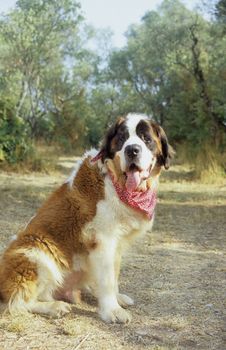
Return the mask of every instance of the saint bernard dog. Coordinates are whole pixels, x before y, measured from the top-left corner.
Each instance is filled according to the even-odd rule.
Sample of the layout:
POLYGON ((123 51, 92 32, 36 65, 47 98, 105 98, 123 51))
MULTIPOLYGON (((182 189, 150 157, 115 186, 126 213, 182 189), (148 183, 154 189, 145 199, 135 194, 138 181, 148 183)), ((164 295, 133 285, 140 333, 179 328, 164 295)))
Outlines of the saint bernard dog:
POLYGON ((168 169, 172 151, 164 131, 159 125, 144 115, 136 114, 129 114, 125 117, 119 118, 116 122, 108 131, 99 151, 94 150, 87 152, 67 181, 52 194, 25 227, 10 244, 4 253, 0 263, 0 299, 7 304, 10 312, 29 312, 45 314, 52 316, 60 316, 70 311, 73 300, 74 292, 87 288, 98 299, 98 311, 101 319, 107 322, 115 322, 126 323, 132 318, 125 308, 133 304, 133 300, 128 296, 119 292, 118 280, 122 253, 132 240, 151 229, 153 223, 158 181, 162 166, 168 169))

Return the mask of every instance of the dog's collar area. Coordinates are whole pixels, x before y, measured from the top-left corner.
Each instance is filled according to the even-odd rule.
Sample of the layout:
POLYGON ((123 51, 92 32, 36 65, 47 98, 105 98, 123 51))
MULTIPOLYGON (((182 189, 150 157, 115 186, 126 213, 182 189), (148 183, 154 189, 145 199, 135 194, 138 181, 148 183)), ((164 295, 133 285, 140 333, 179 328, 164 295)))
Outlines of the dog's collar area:
POLYGON ((91 160, 92 163, 94 163, 101 159, 103 154, 103 152, 101 151, 99 151, 96 156, 94 156, 91 160))
MULTIPOLYGON (((136 210, 140 211, 142 213, 150 220, 153 218, 155 208, 157 201, 157 194, 156 189, 150 189, 150 188, 143 192, 137 191, 130 191, 123 187, 118 183, 114 180, 114 177, 112 173, 108 169, 108 173, 117 194, 120 200, 125 204, 136 210)), ((94 163, 98 161, 102 156, 102 152, 100 151, 96 156, 91 159, 91 162, 94 163)))
POLYGON ((120 184, 115 181, 112 173, 109 170, 109 175, 116 192, 121 201, 132 208, 141 212, 150 220, 152 219, 157 201, 157 194, 156 190, 151 189, 147 189, 147 190, 143 192, 137 191, 129 191, 125 188, 120 186, 120 184))

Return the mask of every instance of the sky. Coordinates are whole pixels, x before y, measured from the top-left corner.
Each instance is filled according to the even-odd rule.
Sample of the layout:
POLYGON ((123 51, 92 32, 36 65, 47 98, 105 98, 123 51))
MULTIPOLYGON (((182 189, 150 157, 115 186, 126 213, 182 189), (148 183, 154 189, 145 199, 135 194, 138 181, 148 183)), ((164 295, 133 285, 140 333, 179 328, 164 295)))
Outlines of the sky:
MULTIPOLYGON (((87 22, 97 28, 104 28, 108 27, 112 30, 114 34, 113 39, 113 45, 117 47, 122 47, 126 42, 124 34, 131 23, 139 23, 141 19, 146 12, 150 10, 155 10, 160 4, 163 0, 80 0, 82 10, 85 18, 87 22)), ((14 6, 16 0, 0 0, 0 12, 4 12, 7 11, 14 6)), ((183 0, 187 7, 192 8, 200 1, 198 0, 183 0)))

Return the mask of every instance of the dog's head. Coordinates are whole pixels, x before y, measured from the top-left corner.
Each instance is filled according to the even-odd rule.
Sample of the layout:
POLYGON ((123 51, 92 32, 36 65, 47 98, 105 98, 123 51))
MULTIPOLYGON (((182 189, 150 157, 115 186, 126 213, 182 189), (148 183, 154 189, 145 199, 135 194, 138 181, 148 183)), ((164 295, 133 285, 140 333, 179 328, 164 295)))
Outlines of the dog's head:
POLYGON ((122 173, 125 179, 125 183, 127 188, 134 190, 139 187, 142 183, 153 175, 159 173, 162 166, 168 169, 169 167, 171 155, 171 148, 168 143, 167 137, 163 129, 156 123, 144 115, 134 114, 129 114, 124 118, 119 118, 114 125, 112 125, 108 131, 102 146, 101 151, 102 161, 111 160, 114 162, 118 172, 122 173))

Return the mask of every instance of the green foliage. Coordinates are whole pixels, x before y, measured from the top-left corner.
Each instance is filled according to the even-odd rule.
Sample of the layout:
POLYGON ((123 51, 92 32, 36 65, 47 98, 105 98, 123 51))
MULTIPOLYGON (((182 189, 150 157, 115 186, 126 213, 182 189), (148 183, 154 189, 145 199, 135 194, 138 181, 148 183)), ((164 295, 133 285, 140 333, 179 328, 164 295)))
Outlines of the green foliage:
POLYGON ((196 12, 190 11, 179 0, 165 0, 158 9, 158 11, 151 11, 144 16, 141 25, 131 26, 127 34, 127 45, 121 50, 112 53, 109 68, 109 74, 113 82, 122 95, 126 87, 128 92, 127 100, 134 101, 134 109, 138 105, 139 110, 152 115, 154 119, 164 126, 171 140, 175 145, 184 143, 191 146, 193 150, 193 160, 202 152, 203 145, 208 143, 217 152, 221 152, 225 142, 226 120, 226 105, 225 100, 226 82, 224 53, 226 49, 226 38, 221 38, 219 26, 214 23, 208 22, 196 12))
POLYGON ((222 156, 226 143, 226 71, 225 0, 220 0, 215 3, 215 16, 207 20, 199 12, 188 10, 180 0, 164 0, 158 10, 148 12, 144 15, 140 24, 129 26, 127 33, 127 44, 121 49, 113 49, 111 42, 112 33, 108 30, 100 31, 86 25, 81 15, 80 4, 75 0, 18 0, 14 9, 0 18, 0 111, 1 115, 0 128, 0 158, 12 163, 24 159, 30 148, 28 140, 44 140, 49 144, 53 142, 65 150, 70 152, 93 146, 97 147, 109 122, 113 121, 116 117, 132 111, 149 114, 165 128, 172 144, 183 146, 192 151, 193 160, 201 158, 199 153, 208 154, 206 144, 219 156, 216 161, 222 170, 222 156), (95 40, 96 49, 92 50, 87 44, 90 39, 95 40))
POLYGON ((32 147, 27 135, 26 131, 26 127, 24 122, 21 118, 13 116, 13 112, 7 108, 1 105, 0 122, 0 161, 5 161, 11 164, 15 164, 19 162, 24 161, 32 151, 32 147))
POLYGON ((69 152, 78 148, 85 148, 85 141, 86 131, 85 125, 86 123, 85 118, 86 114, 87 106, 85 98, 82 94, 80 96, 76 96, 75 100, 66 101, 62 104, 61 108, 60 113, 56 111, 52 116, 53 121, 55 125, 54 130, 53 140, 57 142, 62 146, 65 151, 69 152))
POLYGON ((215 14, 218 20, 220 20, 225 26, 226 24, 226 2, 225 0, 221 0, 217 2, 215 8, 215 14))
MULTIPOLYGON (((44 1, 40 0, 17 0, 16 8, 7 15, 0 18, 0 40, 2 44, 0 48, 0 83, 3 87, 1 98, 4 103, 6 96, 10 96, 14 112, 15 120, 19 118, 24 124, 24 131, 21 135, 22 140, 25 134, 33 139, 44 138, 48 143, 56 139, 68 149, 75 146, 75 140, 83 140, 84 123, 80 118, 84 118, 84 98, 79 98, 84 95, 84 90, 93 71, 95 56, 85 48, 83 43, 93 33, 86 27, 81 25, 82 21, 78 2, 74 0, 63 0, 59 1, 51 0, 44 1)), ((13 134, 8 137, 14 138, 13 134)))

